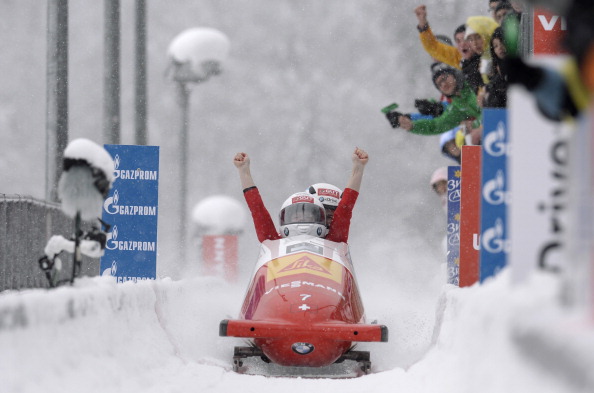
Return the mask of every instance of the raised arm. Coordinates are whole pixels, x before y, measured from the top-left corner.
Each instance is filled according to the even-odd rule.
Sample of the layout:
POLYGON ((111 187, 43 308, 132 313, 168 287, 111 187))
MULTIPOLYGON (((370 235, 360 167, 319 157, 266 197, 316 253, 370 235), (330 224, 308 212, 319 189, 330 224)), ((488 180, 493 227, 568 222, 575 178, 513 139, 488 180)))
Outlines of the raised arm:
POLYGON ((457 48, 438 41, 431 29, 427 17, 427 10, 425 5, 421 5, 413 9, 418 21, 417 28, 419 32, 419 37, 424 48, 428 54, 436 60, 445 63, 454 67, 460 69, 460 62, 462 59, 461 55, 457 48))
POLYGON ((246 153, 240 152, 234 156, 233 162, 237 169, 240 176, 241 185, 244 190, 251 187, 255 187, 255 184, 251 175, 250 166, 250 158, 246 153))
POLYGON ((234 156, 233 162, 239 173, 244 196, 250 210, 253 220, 257 236, 260 242, 267 240, 275 240, 280 238, 273 221, 268 211, 265 207, 259 192, 252 178, 250 170, 250 161, 249 157, 246 153, 240 152, 234 156))
POLYGON ((346 187, 354 190, 358 192, 360 189, 361 184, 364 171, 364 168, 367 163, 369 158, 367 152, 357 147, 354 151, 352 155, 352 159, 353 165, 351 175, 347 183, 346 187))

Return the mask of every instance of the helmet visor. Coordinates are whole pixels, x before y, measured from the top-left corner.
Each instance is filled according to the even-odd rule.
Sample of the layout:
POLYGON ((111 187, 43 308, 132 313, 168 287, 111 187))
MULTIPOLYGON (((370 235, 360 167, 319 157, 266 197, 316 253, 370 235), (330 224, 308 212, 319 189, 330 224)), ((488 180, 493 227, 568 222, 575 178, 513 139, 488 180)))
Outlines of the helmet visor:
POLYGON ((325 214, 324 209, 312 203, 297 203, 288 206, 283 209, 280 214, 280 224, 281 226, 298 223, 313 223, 325 225, 325 214))

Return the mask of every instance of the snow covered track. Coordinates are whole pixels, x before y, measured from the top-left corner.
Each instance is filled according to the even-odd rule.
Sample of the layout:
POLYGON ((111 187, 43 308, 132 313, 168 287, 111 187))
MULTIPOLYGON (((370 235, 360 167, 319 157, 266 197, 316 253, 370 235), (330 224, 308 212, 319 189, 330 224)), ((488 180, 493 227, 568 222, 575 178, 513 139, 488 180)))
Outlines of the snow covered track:
MULTIPOLYGON (((234 317, 245 289, 242 284, 232 285, 215 278, 200 278, 172 281, 168 279, 146 282, 117 284, 106 278, 81 279, 71 288, 0 293, 0 375, 3 393, 54 392, 228 392, 284 392, 323 391, 332 393, 367 392, 504 392, 509 393, 535 391, 544 393, 592 392, 592 381, 585 371, 592 370, 594 340, 591 334, 561 312, 555 301, 558 290, 557 276, 539 275, 526 287, 514 288, 510 284, 505 270, 498 278, 482 285, 463 289, 447 286, 442 291, 437 308, 433 303, 430 308, 438 311, 434 340, 422 357, 409 367, 399 367, 411 356, 393 351, 397 347, 409 347, 408 351, 414 351, 414 341, 429 342, 431 338, 417 335, 419 328, 414 323, 404 324, 393 330, 394 347, 376 351, 391 343, 377 344, 373 359, 375 373, 355 379, 338 379, 268 378, 256 375, 240 375, 231 370, 232 346, 245 344, 239 339, 218 337, 218 325, 221 319, 234 317), (563 348, 562 353, 550 348, 563 348)), ((409 320, 415 316, 407 312, 411 299, 396 296, 380 303, 392 320, 409 320)), ((372 290, 369 304, 380 301, 372 290)), ((412 305, 422 312, 422 302, 412 305)))

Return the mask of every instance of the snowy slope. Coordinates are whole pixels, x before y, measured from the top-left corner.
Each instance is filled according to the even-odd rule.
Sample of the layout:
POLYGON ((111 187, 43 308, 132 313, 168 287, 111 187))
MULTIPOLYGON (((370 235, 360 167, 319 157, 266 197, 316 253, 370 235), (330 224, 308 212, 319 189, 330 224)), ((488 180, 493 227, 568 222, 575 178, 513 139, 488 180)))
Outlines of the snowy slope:
MULTIPOLYGON (((570 348, 575 342, 575 333, 583 331, 570 316, 563 315, 555 302, 559 284, 554 276, 536 275, 529 285, 519 288, 510 287, 505 270, 502 275, 481 287, 461 288, 442 286, 436 302, 415 294, 393 297, 397 291, 390 286, 371 288, 364 300, 369 313, 390 327, 390 343, 369 343, 365 348, 372 351, 373 374, 356 379, 297 379, 239 375, 231 371, 232 346, 241 343, 238 339, 218 337, 218 322, 237 313, 243 295, 244 283, 232 285, 215 278, 199 278, 176 281, 163 279, 151 282, 116 284, 108 278, 81 279, 75 287, 46 291, 4 292, 0 296, 0 376, 3 392, 232 392, 298 392, 323 390, 327 392, 537 392, 546 393, 590 391, 592 380, 580 379, 579 363, 587 368, 594 344, 592 338, 579 340, 583 356, 561 364, 568 369, 550 372, 560 364, 546 349, 551 346, 540 344, 542 363, 521 346, 530 336, 544 338, 545 343, 570 348), (574 334, 566 334, 555 326, 574 325, 574 334), (547 315, 544 327, 534 326, 547 315)), ((569 355, 580 354, 577 347, 569 355)))

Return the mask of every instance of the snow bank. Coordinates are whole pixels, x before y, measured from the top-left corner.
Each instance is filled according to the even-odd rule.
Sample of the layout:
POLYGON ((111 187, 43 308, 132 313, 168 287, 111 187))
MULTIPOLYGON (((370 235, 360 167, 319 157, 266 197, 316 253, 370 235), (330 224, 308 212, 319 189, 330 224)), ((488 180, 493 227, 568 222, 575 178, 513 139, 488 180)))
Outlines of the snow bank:
MULTIPOLYGON (((578 326, 556 303, 559 282, 555 276, 537 275, 529 285, 519 288, 511 287, 505 270, 497 279, 469 288, 444 287, 436 309, 437 320, 431 345, 425 356, 407 368, 399 367, 385 368, 392 363, 382 355, 373 357, 375 374, 352 380, 293 379, 238 375, 231 371, 232 347, 243 343, 238 339, 218 337, 218 321, 237 315, 245 287, 232 285, 216 278, 198 278, 175 281, 165 279, 154 281, 118 284, 108 277, 85 278, 77 281, 75 286, 52 290, 6 291, 0 295, 0 375, 5 392, 108 392, 112 391, 133 392, 227 392, 237 390, 244 392, 299 392, 323 389, 327 392, 475 392, 592 392, 591 376, 582 372, 591 368, 594 350, 593 330, 578 326), (565 349, 564 357, 574 359, 575 363, 560 362, 569 370, 559 370, 558 352, 546 350, 558 347, 565 349), (573 332, 568 334, 567 324, 573 325, 573 332), (577 370, 572 364, 582 365, 577 370)), ((408 326, 409 332, 390 329, 391 341, 401 337, 414 337, 415 326, 408 326)), ((389 310, 393 299, 386 299, 384 306, 389 310)))

